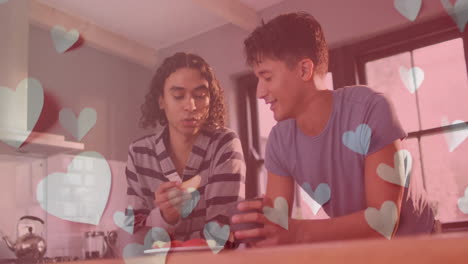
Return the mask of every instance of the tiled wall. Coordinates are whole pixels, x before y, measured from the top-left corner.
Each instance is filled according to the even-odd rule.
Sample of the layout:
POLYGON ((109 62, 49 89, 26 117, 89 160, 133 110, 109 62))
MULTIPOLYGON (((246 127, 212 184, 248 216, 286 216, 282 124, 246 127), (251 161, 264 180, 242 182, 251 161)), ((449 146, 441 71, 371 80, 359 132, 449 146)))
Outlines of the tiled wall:
MULTIPOLYGON (((4 50, 20 48, 14 43, 0 41, 0 85, 14 90, 19 82, 26 77, 32 77, 39 80, 44 90, 44 106, 34 131, 38 132, 65 136, 68 141, 77 141, 59 122, 59 112, 65 108, 70 108, 76 115, 87 106, 97 111, 97 123, 81 141, 85 147, 84 151, 97 151, 108 161, 113 176, 108 205, 98 225, 76 223, 58 218, 45 212, 36 199, 36 189, 39 182, 48 175, 57 172, 65 173, 72 157, 80 153, 74 152, 72 156, 58 155, 47 157, 42 152, 36 153, 43 158, 29 158, 33 153, 22 154, 0 141, 0 230, 16 240, 16 223, 21 216, 29 214, 41 217, 46 221, 46 236, 48 247, 47 256, 69 255, 81 257, 85 232, 92 230, 110 231, 117 228, 112 221, 115 211, 125 209, 125 178, 123 174, 129 145, 133 140, 152 132, 139 129, 140 106, 143 102, 152 74, 152 70, 84 45, 59 55, 55 50, 49 32, 41 28, 31 25, 20 34, 28 34, 20 40, 27 44, 22 51, 27 56, 24 64, 12 63, 19 57, 13 57, 11 61, 5 59, 4 50)), ((14 19, 6 15, 13 10, 1 9, 0 14, 0 34, 5 35, 5 30, 10 28, 5 28, 14 19), (7 22, 2 20, 7 17, 7 22)), ((0 241, 0 258, 13 256, 6 248, 4 243, 0 241)))

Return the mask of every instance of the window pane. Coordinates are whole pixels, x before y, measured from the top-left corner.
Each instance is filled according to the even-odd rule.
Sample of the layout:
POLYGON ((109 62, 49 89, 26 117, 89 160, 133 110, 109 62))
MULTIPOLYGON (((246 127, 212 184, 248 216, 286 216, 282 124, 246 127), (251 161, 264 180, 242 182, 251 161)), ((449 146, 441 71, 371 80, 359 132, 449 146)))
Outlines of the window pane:
POLYGON ((455 221, 468 220, 468 215, 461 212, 458 207, 458 199, 464 195, 464 191, 468 186, 468 164, 465 159, 468 155, 468 142, 463 142, 452 152, 449 151, 448 138, 453 137, 454 133, 447 132, 441 134, 431 135, 422 137, 421 144, 424 172, 429 199, 437 203, 438 217, 442 222, 451 222, 455 221))
POLYGON ((366 63, 365 67, 368 85, 375 90, 384 93, 392 102, 395 108, 396 113, 405 131, 410 132, 419 130, 418 116, 415 95, 411 93, 405 85, 400 74, 400 68, 404 71, 411 68, 411 53, 407 52, 366 63))
POLYGON ((425 78, 421 86, 418 90, 419 102, 420 102, 421 120, 423 129, 433 128, 441 126, 441 120, 445 115, 451 122, 456 119, 463 120, 468 120, 468 85, 464 51, 462 38, 460 38, 415 50, 413 54, 415 65, 424 71, 425 78))
POLYGON ((424 186, 424 181, 422 173, 421 161, 421 157, 419 147, 418 139, 416 138, 410 138, 405 140, 404 140, 402 144, 402 149, 406 149, 407 150, 411 153, 412 161, 412 165, 410 177, 410 183, 413 183, 415 180, 419 182, 421 186, 424 186))

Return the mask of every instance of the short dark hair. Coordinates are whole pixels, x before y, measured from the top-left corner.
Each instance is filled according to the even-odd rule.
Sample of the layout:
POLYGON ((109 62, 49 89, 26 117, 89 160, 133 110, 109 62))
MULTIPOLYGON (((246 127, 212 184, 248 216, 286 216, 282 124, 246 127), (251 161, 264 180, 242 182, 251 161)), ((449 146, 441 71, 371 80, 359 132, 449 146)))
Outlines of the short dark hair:
POLYGON ((148 92, 145 97, 145 101, 141 107, 142 115, 140 121, 141 128, 156 127, 158 122, 162 125, 167 124, 167 119, 164 110, 160 109, 159 102, 159 97, 164 95, 164 85, 167 78, 173 73, 182 68, 190 68, 198 70, 209 85, 210 100, 209 113, 208 117, 203 127, 209 130, 216 129, 225 125, 226 109, 224 99, 224 94, 212 69, 204 59, 197 55, 183 52, 179 52, 165 59, 154 75, 148 92))
POLYGON ((320 75, 325 75, 328 71, 328 47, 321 27, 317 20, 310 14, 303 12, 291 13, 281 15, 258 27, 252 32, 244 42, 247 63, 251 66, 260 63, 263 57, 268 57, 284 61, 288 66, 292 66, 302 59, 309 58, 313 61, 315 70, 320 75))

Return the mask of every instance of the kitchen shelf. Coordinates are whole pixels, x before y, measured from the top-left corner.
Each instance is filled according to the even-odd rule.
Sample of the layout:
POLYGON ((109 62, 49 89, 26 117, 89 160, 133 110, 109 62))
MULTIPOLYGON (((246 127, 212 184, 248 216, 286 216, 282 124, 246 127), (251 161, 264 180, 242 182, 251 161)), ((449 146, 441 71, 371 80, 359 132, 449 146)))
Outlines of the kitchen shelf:
POLYGON ((12 131, 0 130, 0 154, 25 155, 29 155, 45 157, 53 156, 54 155, 67 153, 69 154, 82 151, 85 147, 84 143, 72 141, 67 141, 63 135, 59 135, 39 132, 31 132, 26 140, 19 148, 15 148, 2 141, 18 142, 19 143, 25 136, 20 134, 25 132, 12 131))

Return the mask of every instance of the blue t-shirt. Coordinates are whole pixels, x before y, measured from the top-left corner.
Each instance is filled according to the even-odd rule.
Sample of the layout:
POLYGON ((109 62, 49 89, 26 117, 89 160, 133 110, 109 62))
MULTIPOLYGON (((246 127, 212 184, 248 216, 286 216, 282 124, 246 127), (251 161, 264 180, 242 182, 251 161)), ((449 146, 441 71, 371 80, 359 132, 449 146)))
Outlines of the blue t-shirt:
MULTIPOLYGON (((389 101, 383 94, 376 92, 365 86, 352 86, 333 91, 333 104, 332 112, 326 126, 321 133, 315 136, 305 135, 298 127, 294 119, 290 119, 280 122, 274 126, 270 133, 266 149, 265 164, 267 171, 282 176, 292 176, 299 185, 309 184, 313 191, 320 183, 327 183, 331 192, 330 200, 323 205, 323 210, 332 218, 350 214, 367 208, 365 193, 364 174, 364 163, 366 156, 376 152, 398 139, 403 139, 408 135, 402 128, 389 101)), ((426 207, 420 215, 415 212, 412 201, 406 199, 407 191, 405 187, 399 225, 396 235, 420 233, 431 233, 434 223, 434 216, 430 208, 426 207)))

